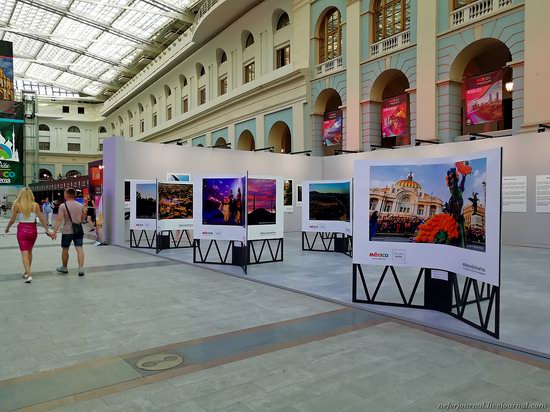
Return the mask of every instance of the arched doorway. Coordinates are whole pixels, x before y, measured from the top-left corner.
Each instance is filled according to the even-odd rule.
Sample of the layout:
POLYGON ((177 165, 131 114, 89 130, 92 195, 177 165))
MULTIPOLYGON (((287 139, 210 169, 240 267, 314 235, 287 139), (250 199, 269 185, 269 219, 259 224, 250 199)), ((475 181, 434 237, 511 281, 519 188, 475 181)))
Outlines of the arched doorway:
POLYGON ((460 109, 460 113, 456 112, 459 123, 457 129, 458 135, 466 135, 472 133, 484 133, 512 129, 513 112, 512 101, 513 85, 512 68, 506 65, 513 60, 510 50, 502 41, 492 38, 486 38, 474 42, 463 49, 456 57, 451 67, 449 75, 454 93, 451 92, 449 105, 460 109))
POLYGON ((315 103, 315 112, 317 115, 314 121, 314 137, 317 133, 320 137, 314 140, 313 146, 321 145, 321 154, 325 156, 330 155, 334 155, 336 150, 342 150, 343 138, 343 113, 341 109, 342 104, 342 100, 339 93, 334 89, 324 89, 318 96, 315 103))
POLYGON ((291 133, 289 126, 285 122, 281 121, 276 121, 278 122, 274 123, 269 132, 268 139, 268 146, 273 147, 275 153, 291 153, 292 150, 291 133))
POLYGON ((238 140, 237 149, 240 150, 249 151, 253 151, 255 148, 255 142, 254 137, 250 131, 248 130, 244 130, 240 135, 238 140))
POLYGON ((66 174, 66 178, 80 177, 82 175, 81 172, 80 172, 76 170, 69 170, 66 174))
POLYGON ((42 167, 39 171, 39 180, 49 180, 53 179, 53 175, 50 170, 43 168, 42 167))
POLYGON ((371 89, 371 101, 379 102, 380 123, 379 132, 380 145, 387 148, 411 144, 410 117, 410 103, 407 91, 410 86, 408 78, 402 71, 395 69, 390 69, 381 73, 374 82, 371 89))
POLYGON ((222 137, 220 137, 216 140, 215 145, 216 146, 220 146, 218 147, 224 146, 228 145, 227 144, 226 140, 222 137))

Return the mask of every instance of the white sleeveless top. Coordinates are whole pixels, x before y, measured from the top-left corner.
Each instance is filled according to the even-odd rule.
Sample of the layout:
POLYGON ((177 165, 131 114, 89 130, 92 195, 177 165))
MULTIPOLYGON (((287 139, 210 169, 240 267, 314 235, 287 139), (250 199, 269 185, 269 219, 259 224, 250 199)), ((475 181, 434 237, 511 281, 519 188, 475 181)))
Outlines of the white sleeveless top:
POLYGON ((23 213, 19 212, 17 216, 19 224, 20 223, 36 223, 36 219, 37 219, 36 213, 32 212, 30 214, 28 217, 25 217, 23 213))

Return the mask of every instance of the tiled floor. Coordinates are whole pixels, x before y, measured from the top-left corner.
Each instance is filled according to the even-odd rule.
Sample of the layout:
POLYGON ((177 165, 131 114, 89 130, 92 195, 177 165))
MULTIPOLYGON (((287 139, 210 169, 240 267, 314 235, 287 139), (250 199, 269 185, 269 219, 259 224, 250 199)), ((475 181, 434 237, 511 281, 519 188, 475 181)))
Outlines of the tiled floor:
MULTIPOLYGON (((54 274, 60 250, 42 235, 35 250, 35 275, 32 285, 23 284, 15 235, 0 236, 0 348, 0 411, 36 404, 31 410, 94 411, 361 411, 437 410, 441 402, 542 402, 549 406, 550 366, 544 359, 530 357, 466 339, 462 341, 368 312, 354 310, 326 301, 123 248, 86 246, 88 275, 81 279, 75 274, 73 258, 70 275, 54 274), (169 373, 148 376, 137 374, 132 362, 125 360, 133 352, 154 353, 161 349, 179 351, 189 362, 169 373), (67 385, 63 374, 65 370, 77 371, 67 385), (98 372, 111 362, 116 365, 98 372)), ((298 260, 289 260, 290 267, 272 267, 273 276, 289 279, 301 266, 298 260)), ((349 258, 332 255, 327 273, 349 263, 349 258)), ((311 288, 325 281, 325 287, 342 288, 336 275, 332 283, 320 277, 309 283, 311 288)), ((260 265, 251 270, 253 277, 256 270, 267 271, 271 265, 260 265)), ((0 218, 1 232, 6 221, 0 218)))

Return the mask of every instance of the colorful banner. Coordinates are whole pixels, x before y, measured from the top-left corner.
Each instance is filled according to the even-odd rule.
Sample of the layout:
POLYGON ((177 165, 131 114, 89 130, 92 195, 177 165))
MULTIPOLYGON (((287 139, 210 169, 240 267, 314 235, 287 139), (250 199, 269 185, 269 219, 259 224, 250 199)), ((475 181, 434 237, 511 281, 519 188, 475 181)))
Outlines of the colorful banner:
POLYGON ((503 120, 502 96, 503 92, 503 73, 501 69, 490 73, 466 79, 465 84, 466 116, 466 125, 474 125, 503 120))
POLYGON ((0 113, 0 185, 24 185, 23 152, 24 114, 23 103, 18 103, 14 106, 14 112, 10 114, 8 113, 0 113))
POLYGON ((338 110, 338 111, 327 112, 324 114, 323 129, 323 144, 326 146, 330 146, 342 143, 342 111, 338 110))
POLYGON ((408 95, 405 93, 400 95, 384 99, 382 109, 382 147, 390 147, 410 144, 410 139, 408 129, 408 95))
POLYGON ((13 64, 13 46, 11 42, 4 41, 0 41, 0 117, 4 114, 12 114, 15 112, 14 99, 14 87, 13 64))

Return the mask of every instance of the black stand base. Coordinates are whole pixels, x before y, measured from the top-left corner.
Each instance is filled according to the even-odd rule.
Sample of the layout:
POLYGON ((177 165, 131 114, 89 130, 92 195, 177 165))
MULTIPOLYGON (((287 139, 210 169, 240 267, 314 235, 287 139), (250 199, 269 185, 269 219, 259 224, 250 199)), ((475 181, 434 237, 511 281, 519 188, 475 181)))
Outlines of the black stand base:
POLYGON ((193 242, 188 230, 181 230, 178 236, 176 236, 177 231, 168 230, 170 231, 161 231, 157 236, 157 244, 156 251, 157 255, 160 251, 167 249, 174 249, 193 248, 193 242))
POLYGON ((458 276, 454 273, 448 273, 448 280, 432 279, 432 270, 427 268, 421 268, 416 278, 414 285, 409 295, 405 294, 397 273, 393 266, 385 266, 372 294, 367 285, 362 265, 353 264, 352 293, 352 302, 402 307, 435 310, 446 313, 495 338, 499 339, 500 297, 500 288, 471 278, 458 276), (392 276, 400 297, 397 301, 393 300, 377 300, 381 287, 389 272, 392 276), (424 277, 424 301, 415 303, 418 290, 422 283, 422 277, 424 277), (473 308, 474 315, 467 315, 465 310, 473 308), (358 289, 362 290, 361 297, 358 289))
POLYGON ((156 231, 152 231, 153 233, 151 238, 147 230, 142 230, 136 231, 132 229, 130 231, 130 247, 132 248, 151 249, 155 249, 155 241, 157 240, 157 236, 156 231), (140 234, 136 236, 136 232, 140 234))
POLYGON ((284 242, 282 237, 277 239, 249 240, 248 243, 248 265, 279 262, 283 261, 283 257, 284 249, 283 250, 284 242))
POLYGON ((212 240, 208 241, 208 246, 204 252, 201 246, 201 240, 196 238, 193 242, 193 263, 228 265, 240 266, 246 274, 247 270, 247 247, 243 242, 233 241, 229 241, 223 253, 217 240, 212 240), (231 260, 228 259, 231 253, 231 260))
POLYGON ((352 258, 352 250, 353 238, 342 233, 328 232, 302 232, 302 251, 309 251, 332 252, 344 253, 352 258), (310 238, 314 234, 313 240, 310 238))

